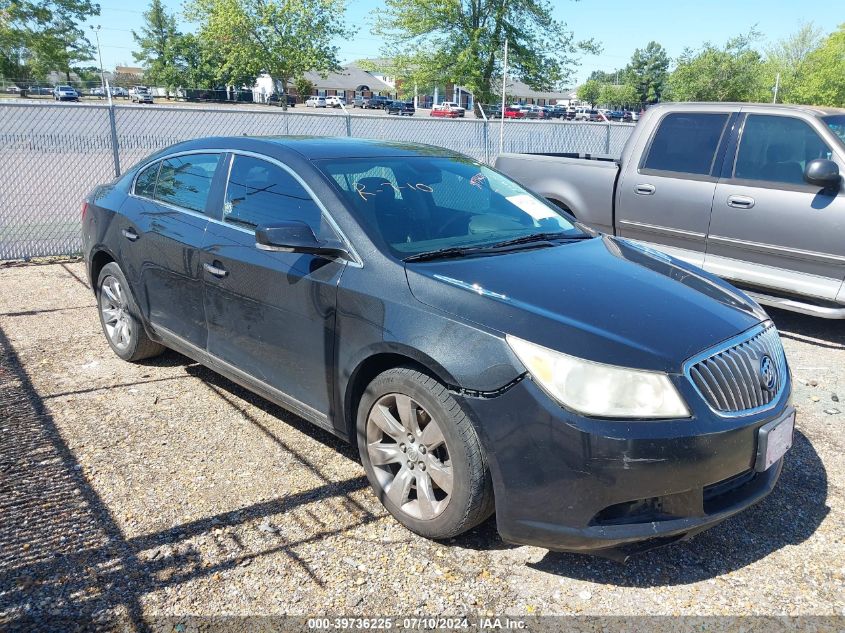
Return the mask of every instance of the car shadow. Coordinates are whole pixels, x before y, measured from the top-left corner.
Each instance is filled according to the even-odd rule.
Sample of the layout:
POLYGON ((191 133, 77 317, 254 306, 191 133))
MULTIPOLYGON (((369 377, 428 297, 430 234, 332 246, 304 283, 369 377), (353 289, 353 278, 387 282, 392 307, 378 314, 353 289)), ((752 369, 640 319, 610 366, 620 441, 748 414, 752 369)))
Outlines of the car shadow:
POLYGON ((770 317, 777 327, 781 336, 786 339, 796 340, 813 346, 831 349, 845 349, 845 328, 842 320, 826 319, 768 307, 766 309, 770 317))
POLYGON ((624 563, 589 555, 549 552, 538 562, 527 564, 533 569, 555 575, 609 585, 644 588, 695 583, 743 568, 786 546, 799 544, 813 535, 831 509, 826 505, 828 486, 826 472, 821 460, 807 437, 796 431, 793 447, 788 454, 780 480, 772 493, 758 504, 687 541, 683 541, 633 556, 624 563))

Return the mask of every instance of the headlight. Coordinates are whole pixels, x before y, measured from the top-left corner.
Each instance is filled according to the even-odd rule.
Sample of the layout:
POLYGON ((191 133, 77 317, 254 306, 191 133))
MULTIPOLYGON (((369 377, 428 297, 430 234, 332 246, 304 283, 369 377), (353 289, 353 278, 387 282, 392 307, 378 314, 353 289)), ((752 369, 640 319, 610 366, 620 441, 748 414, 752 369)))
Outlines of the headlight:
POLYGON ((549 395, 568 408, 589 416, 613 418, 668 418, 689 417, 689 410, 679 393, 665 373, 631 369, 589 361, 558 352, 524 340, 508 335, 507 342, 531 375, 549 395))

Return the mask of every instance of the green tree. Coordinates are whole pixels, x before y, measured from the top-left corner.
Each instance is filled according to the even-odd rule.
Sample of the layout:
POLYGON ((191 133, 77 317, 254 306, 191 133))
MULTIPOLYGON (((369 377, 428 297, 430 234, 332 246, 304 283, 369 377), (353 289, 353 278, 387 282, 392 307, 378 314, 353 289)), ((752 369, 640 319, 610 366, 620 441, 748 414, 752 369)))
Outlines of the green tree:
POLYGON ((301 75, 294 80, 293 84, 300 99, 304 102, 313 92, 314 88, 314 84, 303 75, 301 75))
POLYGON ((578 87, 576 91, 577 97, 580 101, 585 102, 593 106, 600 100, 603 85, 594 79, 589 79, 582 85, 578 87))
POLYGON ((219 69, 224 62, 215 48, 206 46, 196 35, 189 33, 179 36, 176 46, 175 61, 182 79, 182 86, 188 88, 216 88, 219 69))
POLYGON ((140 50, 132 53, 134 60, 145 67, 145 81, 172 89, 181 84, 183 77, 177 62, 180 46, 181 35, 178 30, 175 16, 168 13, 160 0, 153 0, 144 14, 144 25, 139 33, 133 30, 132 35, 140 50))
POLYGON ((610 72, 599 70, 592 71, 588 77, 588 80, 594 80, 601 84, 614 84, 625 83, 627 80, 626 73, 626 69, 618 69, 610 72))
POLYGON ((635 89, 638 95, 637 101, 641 103, 653 103, 659 101, 663 93, 668 75, 670 59, 665 49, 658 42, 652 41, 643 49, 635 49, 631 61, 624 71, 625 83, 632 85, 635 89))
POLYGON ((806 56, 802 73, 794 90, 795 101, 802 103, 822 106, 845 107, 845 22, 838 29, 824 40, 821 45, 806 56))
POLYGON ((54 70, 64 72, 69 82, 71 73, 79 63, 93 59, 94 50, 81 25, 90 18, 100 13, 99 5, 88 0, 0 0, 0 73, 7 77, 24 78, 31 76, 41 77, 54 70))
POLYGON ((292 79, 308 71, 327 73, 339 69, 338 47, 328 43, 336 39, 351 36, 352 32, 343 23, 344 0, 189 0, 186 5, 186 18, 199 23, 197 36, 207 53, 221 61, 215 80, 233 85, 252 84, 259 74, 266 72, 286 86, 292 79))
POLYGON ((778 84, 777 101, 784 103, 796 102, 795 90, 803 79, 806 71, 806 60, 809 54, 820 46, 823 38, 822 30, 810 24, 803 24, 795 33, 777 42, 765 50, 764 73, 759 101, 773 101, 774 86, 778 84))
POLYGON ((392 60, 395 67, 391 73, 410 85, 429 86, 453 82, 463 86, 473 93, 477 104, 496 102, 499 92, 503 66, 503 45, 508 40, 508 72, 535 89, 548 90, 559 87, 568 81, 576 61, 575 54, 580 50, 598 51, 594 42, 576 42, 573 34, 564 23, 552 17, 553 4, 548 0, 385 0, 385 6, 376 12, 374 32, 385 39, 384 56, 392 60))
POLYGON ((732 38, 721 48, 707 42, 697 51, 687 48, 679 58, 676 68, 669 77, 667 83, 673 100, 682 101, 747 101, 756 100, 761 90, 763 61, 760 54, 750 46, 760 36, 753 28, 750 33, 732 38))
POLYGON ((640 103, 640 96, 634 86, 627 84, 615 85, 617 84, 601 84, 598 98, 596 102, 609 107, 629 107, 640 103))

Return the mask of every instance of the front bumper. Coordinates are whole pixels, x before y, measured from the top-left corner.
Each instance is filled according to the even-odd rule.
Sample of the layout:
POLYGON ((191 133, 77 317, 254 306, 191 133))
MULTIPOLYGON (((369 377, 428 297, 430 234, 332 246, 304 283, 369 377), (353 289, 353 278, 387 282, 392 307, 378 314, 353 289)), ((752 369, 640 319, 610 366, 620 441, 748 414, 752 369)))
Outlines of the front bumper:
POLYGON ((472 411, 489 459, 495 489, 497 528, 506 541, 544 547, 552 550, 600 553, 620 549, 640 550, 688 537, 716 524, 754 504, 773 490, 782 469, 782 459, 764 472, 754 472, 757 448, 757 428, 789 412, 790 385, 786 386, 777 402, 767 412, 739 419, 722 418, 710 412, 679 377, 677 385, 694 410, 691 419, 663 421, 627 421, 586 419, 559 407, 528 376, 501 395, 491 398, 461 397, 467 409, 472 411))

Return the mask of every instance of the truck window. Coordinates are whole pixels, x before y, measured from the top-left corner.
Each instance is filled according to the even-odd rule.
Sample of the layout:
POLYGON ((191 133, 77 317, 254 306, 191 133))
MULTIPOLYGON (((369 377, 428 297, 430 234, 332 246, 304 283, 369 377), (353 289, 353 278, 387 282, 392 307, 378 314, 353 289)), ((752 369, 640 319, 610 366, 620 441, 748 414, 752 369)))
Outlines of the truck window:
POLYGON ((734 168, 734 178, 740 179, 795 184, 804 184, 803 176, 806 163, 817 158, 831 158, 831 150, 810 125, 800 119, 793 117, 770 115, 749 115, 744 125, 734 168))
POLYGON ((728 113, 672 113, 663 118, 653 138, 641 168, 646 170, 701 175, 710 175, 717 149, 729 117, 728 113))

